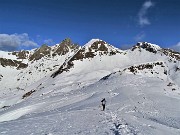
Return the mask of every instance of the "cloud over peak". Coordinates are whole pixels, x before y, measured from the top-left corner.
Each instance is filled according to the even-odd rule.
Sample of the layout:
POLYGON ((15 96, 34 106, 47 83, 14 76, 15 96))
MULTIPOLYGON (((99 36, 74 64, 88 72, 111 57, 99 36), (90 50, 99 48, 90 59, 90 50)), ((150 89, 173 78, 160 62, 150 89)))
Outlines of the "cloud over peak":
POLYGON ((154 6, 154 3, 150 1, 145 1, 142 6, 138 14, 138 22, 140 26, 150 25, 151 24, 147 16, 147 12, 150 8, 154 6))
POLYGON ((143 40, 144 39, 146 35, 145 32, 141 32, 134 37, 135 41, 139 42, 143 40))
POLYGON ((178 44, 172 46, 171 48, 176 51, 180 52, 180 42, 176 43, 178 44))
POLYGON ((8 51, 12 51, 16 50, 20 48, 27 47, 37 47, 38 45, 38 44, 31 40, 30 39, 27 33, 20 34, 14 33, 16 34, 0 34, 0 50, 8 51))

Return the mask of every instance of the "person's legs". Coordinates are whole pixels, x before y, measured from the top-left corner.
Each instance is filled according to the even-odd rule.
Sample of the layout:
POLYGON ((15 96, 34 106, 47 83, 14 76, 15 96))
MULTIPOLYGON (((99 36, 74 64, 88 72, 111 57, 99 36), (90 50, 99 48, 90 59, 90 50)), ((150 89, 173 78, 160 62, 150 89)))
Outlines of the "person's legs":
POLYGON ((105 104, 101 105, 103 106, 103 112, 105 109, 105 104))

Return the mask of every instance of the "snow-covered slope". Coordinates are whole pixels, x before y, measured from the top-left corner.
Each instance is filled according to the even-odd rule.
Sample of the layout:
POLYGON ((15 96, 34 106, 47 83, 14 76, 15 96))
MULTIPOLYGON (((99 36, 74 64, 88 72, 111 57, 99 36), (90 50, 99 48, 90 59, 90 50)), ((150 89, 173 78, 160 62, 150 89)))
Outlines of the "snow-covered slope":
POLYGON ((21 102, 21 97, 27 92, 26 87, 36 82, 45 77, 45 78, 49 76, 59 68, 59 66, 63 64, 66 59, 72 55, 73 55, 76 50, 80 47, 72 43, 70 39, 64 39, 60 44, 56 44, 55 46, 50 47, 46 45, 43 45, 39 48, 28 51, 10 52, 2 52, 0 56, 1 56, 0 61, 0 87, 1 85, 0 92, 0 108, 4 106, 8 106, 14 104, 20 100, 21 102), (8 103, 6 102, 8 99, 8 103), (13 100, 16 99, 17 101, 13 100))
POLYGON ((148 67, 141 71, 146 72, 147 76, 145 76, 139 72, 135 74, 131 72, 131 67, 121 70, 103 78, 95 83, 86 87, 74 91, 57 93, 57 90, 49 90, 49 93, 45 93, 42 95, 38 95, 42 92, 33 93, 32 97, 10 108, 0 112, 0 121, 7 121, 9 122, 4 122, 0 123, 0 130, 2 134, 51 134, 56 135, 60 134, 64 135, 69 134, 90 134, 94 135, 105 134, 120 134, 124 135, 131 134, 133 135, 138 134, 144 134, 148 135, 150 134, 175 135, 179 134, 180 122, 179 112, 180 98, 178 94, 180 91, 177 86, 176 92, 171 92, 174 86, 170 86, 169 81, 158 78, 165 72, 160 68, 165 69, 159 64, 155 66, 158 63, 152 63, 148 65, 154 65, 153 69, 159 68, 160 73, 159 76, 149 77, 152 73, 148 67), (107 99, 107 104, 105 112, 102 112, 100 106, 100 102, 103 97, 107 99), (19 126, 23 127, 20 131, 19 126), (17 120, 14 119, 20 118, 17 120))
MULTIPOLYGON (((79 47, 74 45, 68 40, 52 47, 44 46, 28 54, 28 67, 18 71, 15 67, 4 67, 0 69, 6 69, 2 72, 10 71, 6 68, 11 68, 11 72, 17 81, 14 81, 17 88, 8 90, 0 89, 1 94, 0 105, 0 134, 44 134, 90 134, 94 135, 105 134, 120 134, 124 135, 129 134, 153 134, 180 134, 180 119, 179 115, 180 111, 179 107, 180 105, 180 67, 179 62, 180 54, 167 49, 163 49, 156 45, 144 42, 138 43, 132 49, 124 51, 114 47, 99 39, 93 39, 83 46, 79 47), (106 97, 107 103, 107 107, 104 113, 99 106, 102 98, 106 97), (22 131, 15 125, 17 125, 23 127, 22 131)), ((0 73, 0 79, 4 80, 4 74, 0 73)), ((8 84, 1 85, 8 87, 12 85, 8 84)))

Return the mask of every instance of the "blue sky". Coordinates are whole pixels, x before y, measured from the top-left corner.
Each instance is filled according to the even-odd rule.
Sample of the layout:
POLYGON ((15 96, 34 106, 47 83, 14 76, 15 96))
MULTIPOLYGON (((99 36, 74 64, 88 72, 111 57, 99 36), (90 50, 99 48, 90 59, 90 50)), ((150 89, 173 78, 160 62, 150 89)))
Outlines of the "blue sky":
POLYGON ((0 50, 9 50, 9 51, 21 49, 29 49, 37 47, 45 43, 52 45, 60 42, 67 37, 69 37, 76 43, 83 45, 91 39, 94 38, 99 38, 119 48, 127 48, 132 45, 137 43, 139 41, 145 41, 157 44, 163 47, 172 47, 178 50, 180 47, 180 0, 106 0, 0 0, 0 50))

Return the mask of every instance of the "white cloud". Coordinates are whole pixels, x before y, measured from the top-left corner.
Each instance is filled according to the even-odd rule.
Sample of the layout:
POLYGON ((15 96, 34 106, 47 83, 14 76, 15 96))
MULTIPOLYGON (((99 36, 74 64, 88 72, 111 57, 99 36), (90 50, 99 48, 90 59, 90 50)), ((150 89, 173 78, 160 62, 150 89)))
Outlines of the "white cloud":
POLYGON ((150 1, 145 1, 142 6, 138 14, 138 22, 140 26, 143 26, 151 24, 147 16, 147 13, 148 9, 154 6, 154 5, 155 4, 150 1))
POLYGON ((177 44, 171 47, 173 50, 180 52, 180 42, 177 43, 177 44))
POLYGON ((34 41, 26 40, 28 41, 24 41, 22 44, 22 46, 29 47, 37 47, 38 46, 37 43, 34 42, 34 41))
POLYGON ((19 49, 17 48, 30 47, 37 47, 38 45, 38 44, 31 40, 30 39, 27 33, 19 34, 14 33, 16 34, 0 34, 0 50, 11 51, 19 49))
POLYGON ((48 39, 43 41, 45 42, 43 43, 50 45, 54 44, 54 41, 52 39, 48 39))
POLYGON ((136 39, 134 40, 138 42, 141 41, 145 38, 146 34, 144 32, 140 32, 142 33, 137 34, 134 39, 136 39))
POLYGON ((45 39, 40 35, 36 35, 36 40, 39 45, 45 44, 50 45, 54 45, 55 43, 53 39, 45 39))

